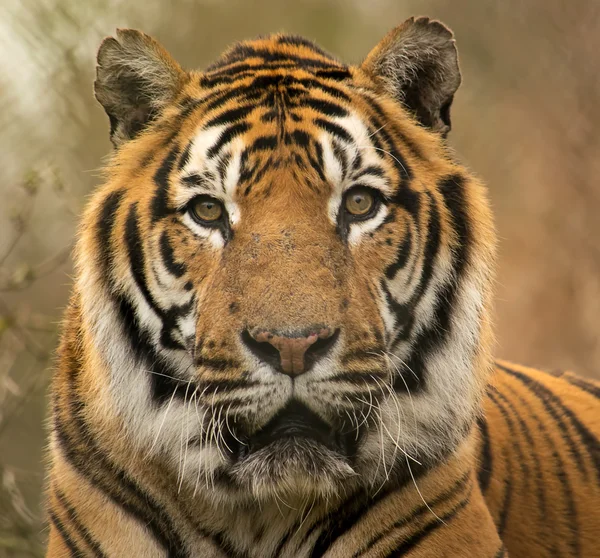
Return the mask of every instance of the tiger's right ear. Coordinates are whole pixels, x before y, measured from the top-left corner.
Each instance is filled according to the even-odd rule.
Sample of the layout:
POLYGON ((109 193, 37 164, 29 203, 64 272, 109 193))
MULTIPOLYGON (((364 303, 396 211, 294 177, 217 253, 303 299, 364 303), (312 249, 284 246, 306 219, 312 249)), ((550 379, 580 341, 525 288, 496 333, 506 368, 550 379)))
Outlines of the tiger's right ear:
POLYGON ((130 29, 118 29, 115 38, 109 36, 101 43, 97 56, 97 73, 94 85, 95 97, 104 108, 110 120, 110 132, 111 140, 115 147, 134 137, 152 121, 156 118, 163 108, 173 101, 187 80, 188 75, 159 43, 147 35, 139 31, 130 29))

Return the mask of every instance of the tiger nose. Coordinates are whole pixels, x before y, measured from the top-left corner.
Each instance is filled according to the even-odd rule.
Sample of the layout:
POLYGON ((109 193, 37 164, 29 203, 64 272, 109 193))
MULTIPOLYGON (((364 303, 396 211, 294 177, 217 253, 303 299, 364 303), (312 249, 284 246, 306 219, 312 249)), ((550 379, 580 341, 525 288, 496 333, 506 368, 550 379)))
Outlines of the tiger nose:
POLYGON ((339 329, 327 327, 320 328, 296 333, 282 333, 255 328, 242 334, 242 339, 248 348, 262 361, 272 365, 281 372, 293 378, 307 372, 313 364, 325 356, 333 347, 339 334, 339 329))

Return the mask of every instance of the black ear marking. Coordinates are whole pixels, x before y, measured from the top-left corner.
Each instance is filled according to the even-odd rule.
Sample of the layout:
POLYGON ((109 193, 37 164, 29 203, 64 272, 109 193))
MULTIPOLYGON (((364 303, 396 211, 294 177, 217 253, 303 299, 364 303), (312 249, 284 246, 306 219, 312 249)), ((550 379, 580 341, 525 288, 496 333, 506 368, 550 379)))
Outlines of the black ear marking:
POLYGON ((149 36, 139 31, 130 29, 118 29, 115 37, 108 37, 100 45, 97 56, 97 72, 94 87, 96 99, 101 103, 109 117, 111 141, 117 147, 126 141, 133 138, 151 122, 169 102, 173 101, 189 77, 161 45, 149 36))
POLYGON ((366 72, 390 94, 415 116, 420 123, 445 137, 451 128, 450 109, 454 95, 461 82, 457 51, 452 32, 443 24, 425 17, 409 19, 389 33, 369 54, 361 67, 366 72))

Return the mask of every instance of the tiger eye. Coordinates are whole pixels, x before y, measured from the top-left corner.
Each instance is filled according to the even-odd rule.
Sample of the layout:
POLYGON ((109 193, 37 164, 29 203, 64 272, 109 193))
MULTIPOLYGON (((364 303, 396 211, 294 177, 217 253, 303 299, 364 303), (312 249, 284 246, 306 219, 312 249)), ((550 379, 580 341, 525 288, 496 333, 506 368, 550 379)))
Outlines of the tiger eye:
POLYGON ((363 216, 369 213, 373 207, 375 202, 374 197, 371 192, 364 188, 355 188, 347 194, 345 201, 345 208, 351 215, 358 216, 363 216))
POLYGON ((214 222, 219 220, 223 214, 223 207, 221 203, 215 199, 203 196, 193 201, 190 207, 190 210, 194 217, 200 221, 209 222, 214 222))

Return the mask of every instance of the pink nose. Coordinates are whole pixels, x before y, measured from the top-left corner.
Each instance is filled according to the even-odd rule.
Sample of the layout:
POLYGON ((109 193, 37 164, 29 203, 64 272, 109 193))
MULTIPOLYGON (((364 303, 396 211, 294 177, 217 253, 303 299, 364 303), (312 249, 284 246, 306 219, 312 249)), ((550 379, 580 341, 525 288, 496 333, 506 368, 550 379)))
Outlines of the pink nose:
MULTIPOLYGON (((299 336, 289 335, 281 335, 274 332, 255 330, 249 334, 258 344, 256 348, 260 350, 260 345, 267 344, 278 350, 280 370, 285 374, 293 378, 307 371, 309 366, 332 347, 337 337, 336 332, 333 328, 325 327, 318 330, 309 332, 308 335, 299 336)), ((255 350, 255 355, 260 351, 255 350)))

